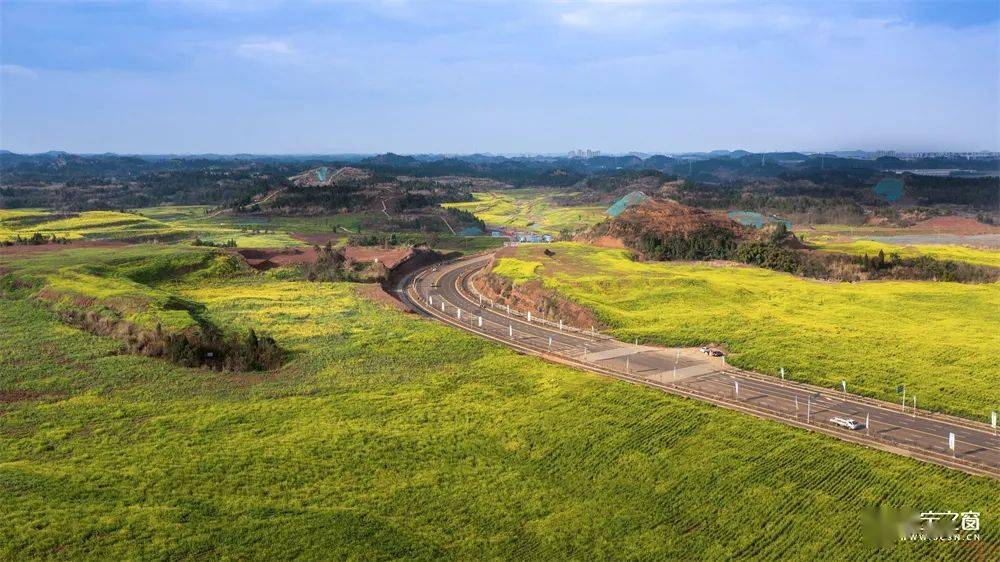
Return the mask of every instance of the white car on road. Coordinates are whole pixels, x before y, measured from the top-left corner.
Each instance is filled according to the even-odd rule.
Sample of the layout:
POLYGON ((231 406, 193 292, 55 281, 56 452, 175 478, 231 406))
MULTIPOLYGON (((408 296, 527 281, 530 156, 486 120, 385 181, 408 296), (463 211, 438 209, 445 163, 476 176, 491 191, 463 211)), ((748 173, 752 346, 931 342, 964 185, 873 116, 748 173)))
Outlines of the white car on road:
POLYGON ((865 425, 849 418, 834 417, 830 421, 836 425, 852 430, 857 430, 862 428, 865 425))

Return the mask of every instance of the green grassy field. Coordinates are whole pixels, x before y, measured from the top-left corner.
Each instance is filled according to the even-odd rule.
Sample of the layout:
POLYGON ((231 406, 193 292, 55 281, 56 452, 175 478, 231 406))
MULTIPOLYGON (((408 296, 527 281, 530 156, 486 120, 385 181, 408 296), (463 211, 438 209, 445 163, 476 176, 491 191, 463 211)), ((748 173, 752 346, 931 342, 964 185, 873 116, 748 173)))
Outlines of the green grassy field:
POLYGON ((725 343, 730 349, 729 363, 773 375, 783 366, 791 378, 832 387, 845 378, 852 392, 896 401, 896 385, 905 383, 922 407, 956 414, 984 421, 1000 402, 1000 368, 993 353, 1000 342, 1000 285, 967 285, 954 283, 908 282, 833 283, 804 279, 756 268, 699 264, 638 263, 621 250, 599 249, 578 244, 564 243, 551 246, 557 255, 547 258, 540 247, 518 247, 518 258, 502 260, 496 271, 520 281, 540 276, 548 286, 595 310, 615 335, 628 341, 637 338, 666 345, 696 345, 711 342, 725 343))
POLYGON ((124 213, 113 211, 89 211, 62 216, 40 210, 0 210, 0 241, 17 237, 28 238, 37 233, 47 236, 54 235, 72 240, 81 239, 129 239, 140 238, 147 239, 175 234, 179 231, 168 223, 130 213, 124 213))
POLYGON ((902 257, 914 257, 925 255, 940 260, 960 261, 983 266, 1000 267, 1000 251, 985 249, 980 249, 951 245, 933 245, 929 244, 913 245, 896 245, 867 240, 857 240, 846 242, 833 241, 819 237, 807 239, 810 245, 822 250, 833 251, 855 255, 867 254, 871 256, 876 256, 881 249, 887 257, 892 253, 897 253, 902 257))
POLYGON ((574 231, 591 226, 605 218, 606 206, 586 206, 564 207, 553 204, 552 195, 571 195, 567 193, 536 189, 519 189, 499 192, 473 193, 475 200, 471 202, 449 203, 442 206, 464 210, 472 213, 491 226, 505 226, 536 231, 542 233, 557 234, 563 230, 574 231))
MULTIPOLYGON (((362 228, 361 224, 372 217, 381 218, 383 214, 359 213, 313 217, 260 217, 223 215, 208 217, 209 206, 161 206, 140 209, 132 213, 101 211, 84 212, 65 217, 48 210, 0 210, 0 242, 18 237, 30 238, 36 231, 47 236, 52 234, 72 240, 137 240, 180 239, 191 241, 196 239, 221 245, 232 239, 240 248, 276 248, 308 246, 294 235, 328 234, 344 243, 352 233, 376 233, 372 228, 362 228)), ((459 236, 447 234, 414 233, 402 234, 403 242, 423 243, 433 239, 437 250, 471 253, 501 246, 503 241, 486 236, 459 236)))
MULTIPOLYGON (((802 559, 992 559, 1000 552, 1000 514, 996 483, 590 374, 551 365, 444 326, 368 301, 349 284, 282 281, 258 274, 221 278, 207 271, 153 267, 156 262, 188 260, 192 249, 175 258, 161 248, 144 246, 128 249, 132 276, 206 306, 204 313, 221 325, 261 327, 292 351, 290 363, 272 373, 221 373, 176 367, 161 360, 118 354, 116 342, 64 326, 45 308, 27 299, 4 300, 0 309, 0 486, 0 559, 55 558, 126 559, 145 558, 504 559, 724 559, 737 557, 802 559), (982 541, 965 543, 897 542, 877 550, 863 539, 864 511, 873 505, 981 511, 982 541)), ((18 266, 36 273, 95 259, 73 252, 18 266)))

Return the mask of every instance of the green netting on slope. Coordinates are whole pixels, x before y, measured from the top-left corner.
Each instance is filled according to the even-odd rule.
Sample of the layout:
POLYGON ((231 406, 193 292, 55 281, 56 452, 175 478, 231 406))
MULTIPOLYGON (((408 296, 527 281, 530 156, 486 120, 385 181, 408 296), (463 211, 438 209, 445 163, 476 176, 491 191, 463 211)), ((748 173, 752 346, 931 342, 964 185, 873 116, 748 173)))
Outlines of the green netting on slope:
POLYGON ((890 202, 895 202, 900 199, 903 193, 904 184, 902 180, 897 178, 883 178, 874 188, 874 193, 879 196, 890 202))
POLYGON ((649 197, 640 191, 634 191, 624 196, 610 206, 606 212, 609 216, 614 217, 618 216, 627 209, 640 203, 649 197))

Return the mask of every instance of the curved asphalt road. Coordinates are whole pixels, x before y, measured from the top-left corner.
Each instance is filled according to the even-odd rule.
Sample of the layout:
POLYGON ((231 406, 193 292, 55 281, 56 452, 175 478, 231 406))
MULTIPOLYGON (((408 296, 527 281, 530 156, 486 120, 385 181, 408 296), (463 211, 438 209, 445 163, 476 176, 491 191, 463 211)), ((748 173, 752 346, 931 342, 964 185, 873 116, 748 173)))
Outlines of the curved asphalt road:
POLYGON ((805 384, 792 382, 729 367, 720 359, 708 358, 696 351, 664 349, 621 342, 604 336, 560 326, 510 310, 480 298, 469 278, 489 263, 490 255, 464 258, 419 271, 405 278, 399 288, 400 297, 415 311, 508 345, 523 352, 544 356, 548 359, 770 419, 978 475, 1000 479, 1000 440, 987 424, 906 408, 904 413, 901 406, 805 384), (848 417, 863 423, 869 415, 870 427, 852 431, 830 424, 833 416, 848 417), (948 449, 948 433, 955 433, 956 451, 948 449))

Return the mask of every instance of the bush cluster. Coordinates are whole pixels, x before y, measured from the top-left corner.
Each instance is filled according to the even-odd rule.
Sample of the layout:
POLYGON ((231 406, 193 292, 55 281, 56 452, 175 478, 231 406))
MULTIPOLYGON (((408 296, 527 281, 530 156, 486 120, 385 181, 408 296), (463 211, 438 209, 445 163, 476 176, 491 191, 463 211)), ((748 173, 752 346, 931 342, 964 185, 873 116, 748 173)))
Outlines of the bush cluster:
POLYGON ((30 237, 25 238, 18 235, 11 239, 0 241, 0 246, 38 245, 55 244, 66 244, 70 241, 65 237, 59 237, 54 234, 47 236, 37 232, 30 237))
POLYGON ((170 334, 164 338, 163 355, 172 362, 189 367, 205 367, 235 371, 267 370, 279 366, 282 361, 284 353, 271 336, 260 336, 251 328, 243 338, 234 335, 224 336, 216 331, 201 331, 189 333, 170 334))

